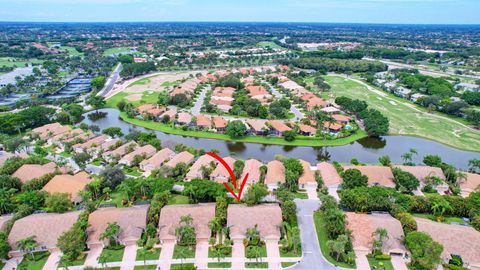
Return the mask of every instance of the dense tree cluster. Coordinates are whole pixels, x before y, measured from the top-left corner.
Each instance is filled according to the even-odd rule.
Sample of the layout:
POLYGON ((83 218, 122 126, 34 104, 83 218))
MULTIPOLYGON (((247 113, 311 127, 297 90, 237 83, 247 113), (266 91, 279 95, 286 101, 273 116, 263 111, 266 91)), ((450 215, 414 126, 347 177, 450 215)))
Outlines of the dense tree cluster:
POLYGON ((387 65, 380 62, 374 61, 351 59, 340 59, 326 58, 308 57, 304 58, 302 57, 295 59, 285 61, 285 63, 290 64, 297 67, 307 69, 312 69, 323 72, 339 72, 343 73, 347 72, 381 72, 387 70, 387 65))

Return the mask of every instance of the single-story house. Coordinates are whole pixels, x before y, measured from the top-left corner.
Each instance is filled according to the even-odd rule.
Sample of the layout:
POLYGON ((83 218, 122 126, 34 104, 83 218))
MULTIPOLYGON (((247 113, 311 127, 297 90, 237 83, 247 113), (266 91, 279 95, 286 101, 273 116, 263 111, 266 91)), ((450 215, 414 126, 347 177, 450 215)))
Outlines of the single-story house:
POLYGON ((343 125, 347 125, 351 119, 349 116, 339 114, 335 114, 331 116, 333 117, 332 118, 337 122, 343 125))
POLYGON ((415 176, 420 182, 419 189, 422 189, 426 184, 426 177, 433 176, 437 177, 443 181, 441 184, 436 185, 432 186, 441 194, 445 194, 449 190, 449 186, 445 182, 446 178, 441 168, 436 167, 424 166, 406 166, 400 165, 395 167, 403 171, 408 172, 415 176))
POLYGON ((267 121, 265 120, 248 119, 246 122, 250 128, 249 131, 250 134, 261 135, 265 135, 268 129, 267 124, 266 126, 267 121))
POLYGON ((116 138, 114 139, 109 139, 100 145, 96 147, 92 147, 91 150, 93 152, 102 152, 102 153, 113 150, 121 145, 122 141, 121 139, 116 138))
POLYGON ((55 136, 62 134, 71 130, 72 129, 68 126, 64 126, 59 123, 52 123, 36 128, 34 128, 31 133, 37 136, 42 140, 47 140, 55 136))
POLYGON ((195 156, 187 151, 186 151, 179 153, 176 155, 166 163, 163 165, 171 168, 175 168, 177 164, 182 163, 188 165, 192 163, 195 157, 195 156))
POLYGON ((0 167, 1 165, 2 167, 5 162, 7 160, 14 157, 18 157, 25 158, 29 156, 24 152, 20 153, 12 153, 4 151, 0 151, 0 167))
POLYGON ((119 164, 123 164, 129 166, 131 166, 133 161, 134 161, 135 156, 142 156, 145 158, 149 158, 154 155, 157 151, 156 148, 151 145, 146 145, 140 147, 136 149, 132 152, 127 154, 120 159, 119 164))
POLYGON ((280 228, 282 221, 282 213, 278 204, 265 204, 253 206, 250 207, 242 204, 229 204, 227 212, 227 225, 230 229, 230 236, 232 240, 241 240, 246 238, 246 233, 248 229, 256 227, 262 240, 280 240, 281 235, 280 228))
POLYGON ((480 174, 470 173, 466 173, 466 179, 464 180, 459 183, 461 190, 461 194, 464 198, 469 196, 471 192, 476 192, 480 191, 480 174))
POLYGON ((265 179, 265 183, 269 189, 269 190, 273 190, 277 188, 278 188, 279 184, 284 183, 285 183, 285 168, 282 162, 277 160, 271 160, 267 165, 267 171, 265 179))
POLYGON ((270 134, 272 134, 278 136, 282 136, 284 132, 289 131, 292 129, 289 127, 284 123, 280 121, 276 120, 271 120, 273 121, 269 121, 268 123, 270 127, 270 134))
POLYGON ((271 99, 272 97, 272 95, 262 86, 257 86, 249 85, 251 86, 247 86, 246 90, 248 91, 250 97, 254 99, 261 100, 271 99))
POLYGON ((95 137, 86 141, 86 142, 74 145, 72 148, 76 153, 81 153, 89 150, 90 148, 97 147, 109 139, 109 136, 105 135, 102 135, 95 137))
POLYGON ((301 124, 298 125, 298 126, 300 134, 306 136, 312 136, 316 135, 317 129, 309 125, 301 124))
POLYGON ((372 251, 375 231, 380 228, 386 229, 388 233, 388 238, 385 240, 383 248, 383 253, 391 255, 396 255, 404 257, 407 252, 407 250, 402 243, 404 236, 403 228, 400 222, 389 214, 378 213, 370 214, 360 214, 352 212, 347 212, 345 213, 347 220, 347 228, 352 231, 353 240, 352 243, 355 252, 363 253, 372 251))
POLYGON ((102 154, 103 159, 109 162, 110 162, 115 159, 119 159, 125 155, 131 152, 132 152, 140 146, 135 142, 131 141, 120 146, 113 150, 109 151, 106 152, 102 154))
POLYGON ((324 184, 328 189, 329 194, 338 200, 339 200, 339 195, 338 197, 337 191, 343 181, 343 180, 335 168, 331 163, 323 162, 317 164, 317 169, 324 183, 324 184))
POLYGON ((344 166, 344 170, 353 169, 357 169, 364 175, 368 176, 368 186, 375 186, 377 185, 385 187, 395 188, 394 176, 390 168, 391 167, 383 166, 367 165, 369 166, 344 166))
POLYGON ((177 113, 177 109, 176 108, 173 108, 169 109, 160 116, 161 120, 162 119, 166 117, 168 117, 169 120, 170 118, 170 121, 174 120, 177 113))
POLYGON ((342 128, 342 125, 338 124, 339 123, 334 123, 326 121, 322 123, 324 124, 323 125, 324 129, 326 132, 336 134, 340 132, 342 128))
POLYGON ((69 212, 61 214, 55 213, 45 213, 33 214, 16 220, 8 236, 8 243, 12 249, 9 252, 9 256, 14 257, 18 257, 24 255, 23 251, 18 249, 17 242, 32 236, 34 237, 38 245, 35 249, 35 251, 58 251, 57 245, 57 241, 60 235, 72 228, 78 219, 82 211, 77 211, 73 212, 69 212))
POLYGON ((90 214, 88 220, 89 225, 87 229, 87 245, 89 249, 96 247, 105 247, 108 240, 101 240, 100 238, 109 224, 116 223, 120 228, 120 233, 118 237, 120 244, 128 246, 129 245, 136 245, 137 240, 140 239, 142 234, 146 227, 148 215, 149 205, 138 205, 133 207, 123 208, 108 207, 106 208, 99 208, 90 214))
POLYGON ((156 153, 151 157, 140 162, 140 169, 144 171, 150 171, 163 165, 163 163, 172 158, 175 154, 175 152, 168 148, 164 148, 156 153))
POLYGON ((330 105, 330 102, 327 101, 321 98, 315 97, 313 98, 312 98, 307 101, 306 108, 309 111, 313 110, 316 108, 322 108, 326 107, 330 105))
POLYGON ((51 162, 43 165, 37 164, 25 164, 23 165, 12 174, 12 176, 18 178, 23 184, 31 180, 45 176, 43 175, 54 173, 57 169, 57 165, 53 162, 51 162))
POLYGON ((340 112, 341 111, 337 108, 332 106, 327 106, 329 107, 325 107, 320 110, 320 111, 324 112, 328 114, 331 114, 340 112))
POLYGON ((299 160, 303 167, 303 172, 300 176, 298 180, 298 181, 300 188, 311 189, 315 189, 317 188, 317 184, 316 180, 315 175, 311 168, 311 164, 308 162, 303 160, 299 160))
POLYGON ((444 246, 444 250, 442 254, 442 258, 446 263, 451 257, 451 255, 460 255, 465 265, 469 266, 470 269, 475 270, 480 270, 480 232, 471 227, 459 225, 441 223, 421 218, 415 218, 417 225, 417 230, 423 232, 427 233, 437 242, 444 246))
POLYGON ((177 118, 175 122, 178 125, 186 125, 191 126, 193 124, 192 121, 193 118, 191 114, 182 112, 180 113, 178 113, 177 118))
POLYGON ((247 173, 249 174, 247 182, 247 185, 257 183, 260 181, 261 173, 260 168, 261 168, 263 164, 259 161, 255 159, 250 159, 245 161, 245 163, 241 178, 236 180, 240 181, 244 181, 243 180, 247 173))
POLYGON ((196 120, 196 126, 202 128, 211 129, 212 127, 212 120, 208 117, 204 115, 200 114, 199 114, 195 116, 196 120))
POLYGON ((87 173, 82 171, 74 175, 65 174, 57 175, 50 180, 41 190, 50 193, 67 193, 73 203, 78 203, 82 202, 82 197, 78 194, 85 189, 86 185, 90 183, 92 179, 87 173))
POLYGON ((209 167, 213 164, 216 164, 216 159, 215 159, 209 155, 204 155, 200 156, 194 163, 186 175, 185 180, 189 181, 196 178, 202 179, 203 177, 202 167, 209 167))
POLYGON ((215 117, 213 117, 212 122, 213 120, 213 125, 217 132, 224 132, 228 123, 223 117, 217 116, 215 117))
MULTIPOLYGON (((210 175, 210 180, 221 183, 225 182, 229 182, 230 176, 226 168, 220 163, 218 163, 216 168, 214 169, 210 175)), ((231 157, 225 157, 224 160, 228 165, 230 168, 234 168, 235 159, 231 157)))
POLYGON ((197 241, 208 241, 211 235, 211 231, 208 224, 215 216, 215 203, 202 203, 198 204, 178 205, 168 205, 163 207, 160 213, 158 228, 158 234, 161 243, 170 242, 175 242, 176 238, 175 229, 181 226, 180 219, 183 216, 191 216, 193 220, 192 225, 195 229, 197 241))

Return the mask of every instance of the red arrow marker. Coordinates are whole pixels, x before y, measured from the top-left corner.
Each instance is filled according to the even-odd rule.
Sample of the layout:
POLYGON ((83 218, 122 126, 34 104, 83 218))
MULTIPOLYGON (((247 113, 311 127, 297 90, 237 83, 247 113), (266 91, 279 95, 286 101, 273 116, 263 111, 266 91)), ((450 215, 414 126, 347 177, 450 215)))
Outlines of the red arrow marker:
MULTIPOLYGON (((226 169, 229 174, 235 189, 237 188, 237 180, 232 169, 230 167, 226 162, 226 161, 214 153, 210 152, 205 153, 207 154, 219 161, 226 169)), ((249 175, 247 172, 241 184, 238 195, 235 192, 226 182, 223 183, 227 190, 233 195, 236 200, 240 202, 241 196, 242 193, 245 185, 249 175)))

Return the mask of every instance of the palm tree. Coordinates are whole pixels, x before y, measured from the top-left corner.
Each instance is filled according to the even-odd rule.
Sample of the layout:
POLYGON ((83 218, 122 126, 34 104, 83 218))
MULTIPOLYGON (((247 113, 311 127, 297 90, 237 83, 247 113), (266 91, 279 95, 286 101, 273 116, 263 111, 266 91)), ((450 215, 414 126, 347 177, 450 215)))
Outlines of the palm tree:
POLYGON ((98 260, 98 261, 102 266, 104 269, 107 265, 107 262, 108 258, 106 254, 105 253, 101 253, 97 260, 98 260))
MULTIPOLYGON (((218 239, 218 238, 221 233, 220 234, 222 227, 220 221, 218 217, 214 217, 213 219, 209 221, 208 225, 211 231, 215 234, 215 238, 218 239)), ((221 241, 220 242, 221 244, 221 241)))
POLYGON ((68 270, 68 265, 70 261, 68 260, 67 256, 61 256, 58 262, 57 261, 57 266, 59 269, 62 265, 65 270, 68 270))
POLYGON ((182 223, 186 226, 191 226, 191 225, 193 221, 193 219, 191 215, 185 215, 180 217, 180 222, 178 223, 182 224, 182 223))
POLYGON ((113 242, 116 246, 119 242, 118 240, 118 236, 120 233, 120 227, 116 222, 114 223, 108 223, 108 225, 104 232, 100 235, 100 240, 108 239, 110 246, 113 242))
POLYGON ((373 236, 377 238, 374 242, 374 251, 379 250, 381 253, 383 250, 384 241, 389 238, 388 233, 388 231, 384 228, 377 228, 373 234, 373 236))
POLYGON ((17 241, 17 244, 18 248, 24 252, 29 252, 29 253, 34 261, 35 260, 34 253, 35 248, 39 245, 38 244, 35 239, 35 236, 31 236, 24 239, 17 241))
POLYGON ((445 199, 441 198, 433 201, 431 208, 434 214, 437 218, 437 221, 442 221, 444 213, 451 208, 450 204, 445 199))
POLYGON ((215 259, 216 257, 219 263, 221 259, 225 258, 225 253, 223 248, 216 247, 213 251, 213 255, 215 259))

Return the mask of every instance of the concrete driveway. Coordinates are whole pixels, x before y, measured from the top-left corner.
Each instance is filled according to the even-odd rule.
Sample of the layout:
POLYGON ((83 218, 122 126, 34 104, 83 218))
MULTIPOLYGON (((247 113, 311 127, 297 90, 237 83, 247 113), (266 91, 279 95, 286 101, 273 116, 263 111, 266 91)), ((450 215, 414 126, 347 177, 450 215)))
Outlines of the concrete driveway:
POLYGON ((278 241, 279 240, 266 240, 265 243, 266 243, 267 257, 267 258, 269 269, 281 269, 280 256, 278 241))
POLYGON ((23 259, 23 257, 16 257, 9 259, 6 263, 2 269, 3 270, 12 270, 17 268, 20 263, 23 259))
POLYGON ((237 240, 233 240, 232 257, 232 269, 243 269, 245 266, 244 260, 245 258, 245 251, 243 243, 243 240, 239 239, 235 239, 237 240))
POLYGON ((122 259, 121 270, 133 270, 135 265, 136 260, 136 256, 138 248, 138 246, 136 245, 127 245, 124 250, 124 254, 122 259))
POLYGON ((204 241, 201 241, 197 242, 196 246, 195 259, 195 263, 198 269, 203 269, 208 267, 208 252, 209 246, 208 241, 202 240, 204 241))
POLYGON ((391 262, 395 270, 408 270, 405 260, 400 256, 392 255, 391 258, 391 262))
POLYGON ((43 270, 46 270, 57 269, 59 260, 62 255, 62 252, 60 251, 54 251, 53 253, 52 251, 46 262, 44 266, 43 265, 43 270))
POLYGON ((90 249, 90 250, 87 255, 85 263, 85 266, 89 266, 93 267, 97 266, 98 262, 98 258, 102 252, 103 248, 101 247, 97 247, 90 249))
POLYGON ((158 265, 158 268, 161 269, 170 269, 170 266, 172 259, 174 251, 175 243, 176 242, 172 241, 170 242, 166 242, 162 244, 162 250, 160 256, 160 261, 158 265))
POLYGON ((356 265, 358 270, 370 270, 370 268, 367 257, 368 253, 368 251, 357 251, 355 252, 356 258, 356 265))
POLYGON ((319 208, 320 204, 320 200, 304 200, 296 199, 298 224, 301 232, 301 236, 303 256, 302 260, 291 268, 288 269, 303 270, 312 270, 317 269, 326 270, 343 269, 334 266, 327 261, 326 260, 321 252, 313 219, 313 212, 319 208))

